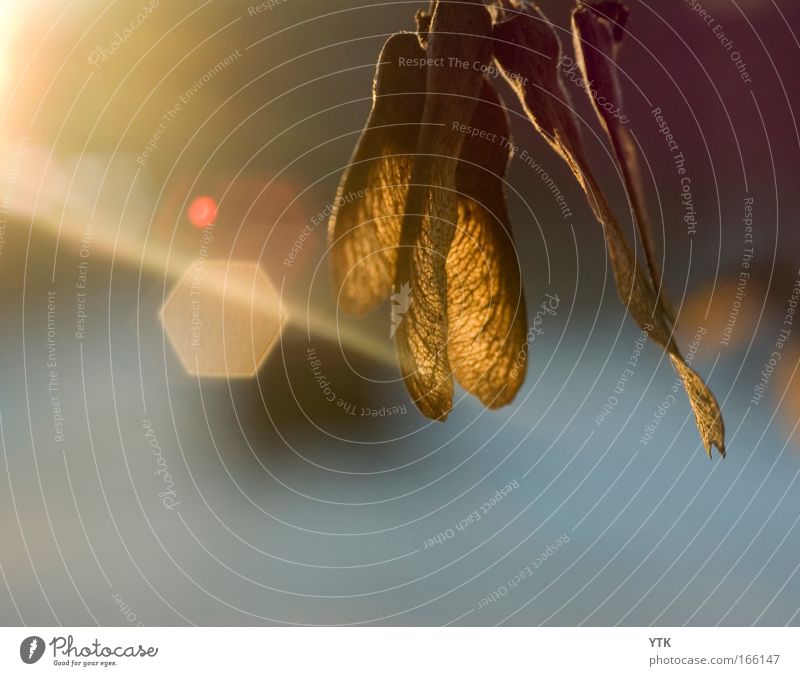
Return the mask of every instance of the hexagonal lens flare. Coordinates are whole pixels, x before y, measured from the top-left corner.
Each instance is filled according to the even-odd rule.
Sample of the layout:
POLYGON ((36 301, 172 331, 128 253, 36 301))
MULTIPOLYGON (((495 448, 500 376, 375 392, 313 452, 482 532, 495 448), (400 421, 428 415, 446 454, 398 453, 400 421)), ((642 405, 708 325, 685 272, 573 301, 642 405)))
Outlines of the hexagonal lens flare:
POLYGON ((257 263, 219 261, 215 262, 198 262, 188 269, 170 294, 161 311, 161 318, 167 334, 186 371, 194 376, 223 378, 253 377, 276 344, 288 317, 281 304, 279 294, 257 263))

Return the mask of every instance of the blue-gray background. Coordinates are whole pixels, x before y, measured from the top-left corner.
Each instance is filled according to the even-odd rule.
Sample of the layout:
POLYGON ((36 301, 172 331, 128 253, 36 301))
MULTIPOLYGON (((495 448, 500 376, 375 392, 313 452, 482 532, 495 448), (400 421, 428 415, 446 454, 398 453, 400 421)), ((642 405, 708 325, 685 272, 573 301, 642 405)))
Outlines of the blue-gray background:
MULTIPOLYGON (((682 391, 661 415, 676 377, 657 348, 648 345, 623 392, 614 390, 640 335, 615 296, 600 231, 567 169, 533 133, 504 85, 517 143, 546 165, 575 214, 566 222, 542 181, 518 157, 510 163, 509 199, 531 317, 548 292, 562 301, 537 338, 525 387, 511 407, 490 413, 469 398, 459 402, 446 424, 429 424, 412 409, 394 367, 317 328, 340 322, 388 351, 388 306, 361 321, 336 316, 325 266, 324 227, 317 227, 291 270, 281 263, 294 239, 331 200, 366 116, 375 57, 388 33, 413 27, 413 12, 428 3, 287 0, 252 15, 246 2, 161 3, 98 69, 87 60, 98 44, 106 49, 142 8, 128 2, 45 2, 13 9, 2 82, 6 191, 0 259, 1 289, 0 623, 9 624, 377 624, 732 625, 800 623, 800 456, 794 431, 800 412, 797 325, 758 405, 749 403, 775 343, 798 272, 797 104, 798 8, 787 0, 741 3, 719 0, 704 4, 745 60, 753 84, 743 83, 724 45, 686 2, 635 1, 622 61, 630 124, 644 151, 647 188, 686 347, 699 326, 706 331, 695 362, 722 402, 728 429, 729 458, 707 460, 682 391), (158 268, 159 251, 196 255, 200 235, 185 219, 185 202, 198 193, 221 200, 212 258, 241 258, 231 235, 243 223, 261 265, 297 312, 255 380, 225 381, 188 377, 164 336, 158 310, 175 279, 158 268), (127 250, 114 257, 98 245, 90 253, 86 338, 74 340, 78 236, 88 223, 122 234, 127 250), (680 184, 650 111, 658 105, 667 116, 688 160, 699 227, 692 239, 681 220, 680 184), (135 163, 162 115, 196 79, 237 48, 243 56, 194 95, 144 168, 135 163), (306 360, 308 346, 315 348, 336 394, 359 407, 406 406, 406 414, 372 421, 347 415, 320 393, 306 360), (720 343, 734 301, 744 248, 743 202, 754 197, 754 262, 730 344, 720 343), (47 291, 56 291, 56 349, 65 441, 54 440, 47 343, 47 291), (181 505, 168 510, 142 420, 151 421, 181 505), (220 199, 229 185, 261 186, 274 184, 248 215, 254 191, 220 199), (454 528, 510 483, 514 489, 464 529, 454 528), (640 439, 655 417, 659 426, 646 445, 640 439), (598 423, 611 395, 617 401, 598 423)), ((595 164, 620 213, 626 215, 624 196, 587 104, 572 88, 595 164)), ((568 26, 568 3, 540 3, 560 28, 568 26)))

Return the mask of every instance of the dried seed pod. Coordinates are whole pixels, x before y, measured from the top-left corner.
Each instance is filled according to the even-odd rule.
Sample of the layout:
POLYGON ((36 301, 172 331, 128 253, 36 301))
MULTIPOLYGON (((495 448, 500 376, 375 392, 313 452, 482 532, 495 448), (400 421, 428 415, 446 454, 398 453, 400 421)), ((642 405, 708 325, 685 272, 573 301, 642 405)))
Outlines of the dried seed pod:
MULTIPOLYGON (((528 352, 523 351, 527 326, 522 286, 507 213, 503 183, 509 157, 508 122, 501 103, 491 84, 480 73, 480 66, 488 64, 490 56, 485 40, 490 27, 480 6, 450 32, 474 36, 468 41, 448 38, 431 47, 431 67, 443 70, 430 76, 432 82, 427 111, 430 120, 448 120, 428 123, 440 140, 436 149, 429 136, 419 139, 426 99, 417 93, 428 89, 428 67, 401 67, 400 63, 419 63, 429 56, 406 34, 393 35, 383 49, 376 77, 374 106, 350 168, 342 181, 330 229, 334 275, 343 309, 363 313, 388 296, 389 279, 394 278, 403 212, 413 213, 429 224, 434 210, 441 216, 448 203, 454 225, 450 252, 433 254, 444 261, 444 283, 439 269, 435 285, 445 294, 446 322, 440 322, 443 331, 433 339, 421 329, 415 315, 396 317, 397 327, 410 319, 408 343, 427 342, 452 362, 452 372, 462 385, 488 406, 497 407, 511 400, 524 379, 528 352), (413 162, 412 151, 419 149, 417 176, 432 176, 414 181, 422 188, 415 197, 408 194, 413 162), (469 114, 468 128, 484 131, 482 136, 465 135, 463 124, 469 114), (407 200, 423 197, 428 200, 422 207, 408 208, 407 200), (354 193, 366 195, 359 202, 341 199, 354 193), (468 96, 478 81, 480 97, 468 96), (453 93, 441 94, 456 81, 453 93), (483 40, 476 50, 476 37, 483 40)), ((392 309, 406 315, 413 298, 410 279, 400 284, 392 309)), ((450 371, 442 371, 442 382, 449 381, 448 411, 453 392, 450 371)), ((454 21, 447 7, 438 20, 445 28, 454 21)), ((419 229, 418 237, 425 237, 433 228, 419 229)), ((421 256, 422 265, 431 265, 431 257, 421 256)), ((427 31, 431 23, 422 19, 427 31)), ((427 34, 419 40, 427 44, 427 34)))
POLYGON ((444 420, 452 407, 453 379, 447 352, 448 327, 446 263, 455 234, 458 211, 456 188, 456 170, 465 135, 456 128, 470 123, 483 83, 481 69, 489 65, 491 58, 491 19, 488 11, 479 0, 465 2, 438 2, 433 14, 426 52, 431 64, 427 73, 427 92, 416 160, 414 164, 403 223, 395 279, 395 289, 399 292, 410 288, 411 302, 395 333, 395 344, 404 380, 416 404, 427 418, 444 420))
POLYGON ((390 37, 381 52, 375 78, 373 106, 364 131, 339 188, 329 227, 334 286, 342 309, 351 314, 364 314, 385 300, 390 295, 394 277, 397 251, 414 154, 416 150, 425 100, 426 70, 402 65, 426 57, 414 33, 399 33, 390 37))
POLYGON ((494 408, 507 404, 514 398, 525 377, 528 353, 524 347, 527 335, 527 319, 520 271, 511 231, 503 182, 510 155, 509 126, 503 105, 491 84, 484 80, 481 96, 469 126, 469 130, 480 130, 481 134, 467 136, 461 152, 456 178, 459 211, 456 235, 447 260, 448 309, 448 355, 455 377, 462 386, 480 399, 484 405, 494 408))
POLYGON ((667 351, 675 369, 681 377, 695 415, 699 432, 709 457, 714 446, 725 456, 724 425, 718 403, 699 375, 686 365, 673 337, 671 320, 661 305, 649 278, 644 275, 627 240, 591 171, 572 109, 558 71, 561 55, 560 44, 552 26, 536 6, 528 2, 516 2, 519 12, 494 27, 495 57, 506 78, 515 90, 534 126, 567 162, 584 191, 594 213, 603 227, 610 260, 619 295, 637 324, 667 351))

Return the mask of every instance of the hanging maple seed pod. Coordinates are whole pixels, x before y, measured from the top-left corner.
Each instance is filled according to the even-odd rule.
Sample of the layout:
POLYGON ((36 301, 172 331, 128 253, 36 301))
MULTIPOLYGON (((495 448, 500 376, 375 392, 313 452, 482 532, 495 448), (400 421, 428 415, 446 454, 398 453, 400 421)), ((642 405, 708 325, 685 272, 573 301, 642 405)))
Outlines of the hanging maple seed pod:
MULTIPOLYGON (((551 23, 529 0, 493 0, 488 7, 478 0, 432 1, 430 12, 417 12, 418 34, 402 33, 391 37, 384 47, 376 74, 373 109, 350 166, 339 188, 338 208, 331 217, 330 232, 334 280, 342 309, 359 315, 372 309, 394 291, 392 330, 403 378, 417 406, 428 418, 444 420, 452 407, 453 377, 487 406, 500 406, 512 400, 524 379, 527 357, 524 295, 508 218, 503 185, 508 159, 508 122, 499 97, 483 74, 493 60, 518 96, 531 122, 572 170, 603 229, 618 293, 634 320, 669 356, 685 386, 707 454, 714 446, 725 456, 724 426, 717 401, 698 374, 686 364, 673 337, 674 315, 663 285, 650 229, 635 146, 628 130, 596 100, 591 100, 612 147, 625 183, 647 262, 645 274, 590 168, 570 101, 558 72, 562 49, 551 23), (343 198, 350 194, 367 195, 351 202, 343 198)), ((573 15, 574 44, 581 72, 618 111, 623 104, 615 64, 629 10, 613 0, 580 3, 573 15)))
POLYGON ((334 278, 342 309, 357 314, 367 312, 387 297, 394 285, 392 331, 406 384, 422 413, 433 419, 445 419, 452 405, 453 377, 487 406, 497 407, 512 401, 525 377, 527 353, 521 351, 528 330, 521 278, 510 228, 503 185, 510 149, 508 121, 500 98, 480 71, 491 63, 491 18, 481 2, 437 4, 423 34, 394 34, 384 46, 377 69, 373 109, 350 166, 340 185, 339 197, 364 193, 366 198, 348 202, 337 198, 338 208, 331 217, 330 233, 334 278))
POLYGON ((397 252, 412 166, 417 146, 426 92, 426 70, 403 65, 419 62, 426 57, 414 33, 398 33, 388 39, 379 57, 373 92, 373 106, 364 131, 340 185, 329 229, 333 277, 340 307, 350 314, 363 315, 389 298, 394 280, 397 252))
POLYGON ((401 235, 395 280, 395 290, 411 289, 412 298, 403 321, 398 324, 395 334, 395 345, 404 381, 415 403, 426 417, 444 420, 452 407, 453 377, 447 351, 448 327, 446 261, 455 235, 458 207, 455 185, 458 158, 466 136, 459 129, 468 126, 483 84, 480 68, 491 62, 491 17, 479 0, 465 3, 438 2, 435 8, 427 40, 426 54, 428 61, 426 100, 401 235))
MULTIPOLYGON (((503 103, 490 81, 484 77, 480 98, 468 128, 469 132, 462 148, 456 179, 459 203, 458 225, 454 242, 447 260, 448 278, 448 319, 449 331, 448 356, 457 381, 490 408, 500 407, 512 401, 522 384, 527 370, 527 316, 521 277, 508 214, 504 185, 512 147, 510 126, 503 103)), ((417 25, 421 43, 426 46, 433 14, 417 13, 417 25)))
POLYGON ((504 107, 491 83, 484 79, 480 97, 469 125, 470 133, 464 141, 456 172, 456 190, 458 197, 458 217, 455 237, 447 259, 448 357, 456 379, 466 390, 477 396, 486 407, 495 408, 505 405, 515 397, 525 378, 528 350, 525 346, 528 331, 527 316, 517 253, 513 241, 504 188, 505 176, 510 156, 510 128, 504 107), (475 135, 472 130, 483 130, 485 136, 475 135))

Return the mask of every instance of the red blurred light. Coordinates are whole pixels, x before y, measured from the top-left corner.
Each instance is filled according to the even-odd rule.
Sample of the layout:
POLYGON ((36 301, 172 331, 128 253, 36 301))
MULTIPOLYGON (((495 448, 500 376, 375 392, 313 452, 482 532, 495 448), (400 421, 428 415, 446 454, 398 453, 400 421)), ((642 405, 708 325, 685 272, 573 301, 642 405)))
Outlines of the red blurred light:
POLYGON ((217 204, 215 200, 208 196, 201 196, 194 199, 187 212, 187 216, 194 227, 201 228, 205 228, 214 223, 217 215, 217 204))

